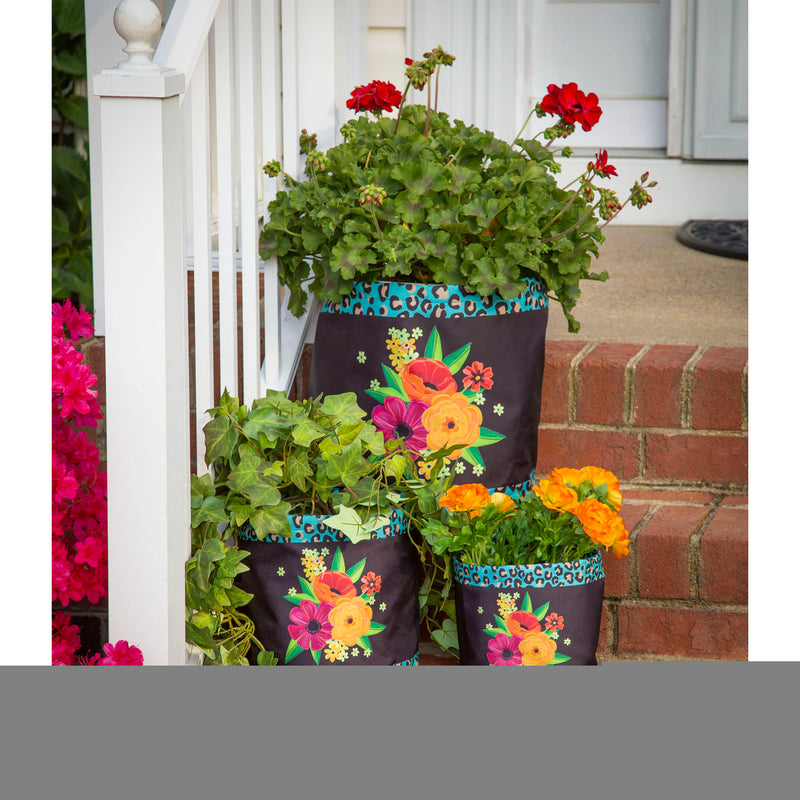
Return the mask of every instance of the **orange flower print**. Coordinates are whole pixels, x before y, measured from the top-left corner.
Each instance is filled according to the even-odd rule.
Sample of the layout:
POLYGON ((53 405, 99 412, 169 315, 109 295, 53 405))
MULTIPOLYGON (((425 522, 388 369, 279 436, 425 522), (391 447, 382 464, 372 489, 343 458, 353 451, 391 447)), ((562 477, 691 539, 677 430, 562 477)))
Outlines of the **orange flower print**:
POLYGON ((430 398, 441 394, 454 395, 458 387, 448 367, 440 361, 427 358, 417 358, 406 365, 401 374, 402 385, 410 401, 419 400, 430 404, 430 398))
POLYGON ((331 638, 339 641, 349 646, 354 646, 359 638, 365 635, 369 629, 372 617, 372 608, 360 597, 342 599, 331 611, 329 615, 329 620, 332 625, 331 638))
POLYGON ((365 593, 371 595, 379 593, 381 588, 381 576, 371 571, 361 577, 362 590, 362 594, 365 593))
POLYGON ((469 447, 479 438, 482 415, 480 409, 470 403, 463 394, 439 394, 430 396, 426 401, 430 406, 422 415, 422 426, 428 430, 427 445, 429 450, 434 451, 453 445, 461 445, 461 447, 450 453, 448 459, 456 459, 460 457, 464 447, 469 447))
POLYGON ((336 571, 325 571, 316 577, 313 583, 313 588, 317 597, 320 601, 336 605, 344 599, 355 597, 358 593, 353 581, 345 573, 336 571))
POLYGON ((574 489, 560 482, 544 478, 537 484, 533 486, 532 490, 541 500, 545 507, 554 510, 574 513, 579 503, 577 494, 574 489))
POLYGON ((506 617, 506 623, 510 634, 523 638, 531 633, 539 632, 541 627, 537 618, 534 614, 524 611, 518 610, 513 612, 506 617))
POLYGON ((548 615, 544 618, 545 625, 545 629, 550 631, 555 630, 562 630, 564 627, 564 617, 553 612, 548 615))
POLYGON ((492 389, 493 383, 493 371, 491 367, 485 367, 482 362, 474 361, 471 365, 467 366, 463 369, 464 377, 462 380, 464 388, 476 391, 492 389))
POLYGON ((519 648, 522 655, 522 665, 546 665, 552 663, 556 650, 556 642, 543 632, 539 631, 530 633, 522 639, 519 648))
POLYGON ((469 512, 471 518, 479 514, 482 508, 486 507, 492 503, 488 490, 481 484, 462 484, 451 487, 440 499, 439 504, 453 512, 469 512))

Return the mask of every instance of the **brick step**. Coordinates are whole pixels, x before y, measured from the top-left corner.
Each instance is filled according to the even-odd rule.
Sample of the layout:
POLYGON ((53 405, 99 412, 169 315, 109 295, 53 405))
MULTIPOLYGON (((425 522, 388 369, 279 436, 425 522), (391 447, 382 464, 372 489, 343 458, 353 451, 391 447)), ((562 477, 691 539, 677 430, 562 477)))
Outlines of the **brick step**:
POLYGON ((747 482, 747 348, 596 343, 571 341, 547 341, 543 383, 537 471, 545 473, 554 467, 594 464, 608 468, 622 480, 708 486, 744 493, 747 482))
MULTIPOLYGON (((697 491, 690 489, 634 486, 622 483, 624 501, 621 513, 631 536, 630 555, 620 561, 604 552, 605 594, 597 661, 700 660, 747 660, 748 545, 746 496, 697 491)), ((429 639, 420 643, 421 665, 452 665, 458 662, 445 656, 429 639)))

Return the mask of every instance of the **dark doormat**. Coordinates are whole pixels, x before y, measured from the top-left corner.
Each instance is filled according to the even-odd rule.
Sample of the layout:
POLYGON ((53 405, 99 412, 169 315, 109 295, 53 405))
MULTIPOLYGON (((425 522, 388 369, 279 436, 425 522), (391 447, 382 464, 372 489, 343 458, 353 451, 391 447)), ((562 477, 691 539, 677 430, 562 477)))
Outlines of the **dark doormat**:
POLYGON ((748 220, 690 220, 682 225, 677 232, 678 241, 691 248, 721 256, 740 259, 748 259, 748 220))

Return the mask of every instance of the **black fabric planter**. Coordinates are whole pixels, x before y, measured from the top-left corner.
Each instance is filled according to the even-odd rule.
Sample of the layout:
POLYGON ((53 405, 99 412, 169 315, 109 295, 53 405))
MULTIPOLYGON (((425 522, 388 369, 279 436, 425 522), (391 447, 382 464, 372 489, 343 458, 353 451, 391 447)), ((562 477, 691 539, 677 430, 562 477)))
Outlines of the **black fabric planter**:
MULTIPOLYGON (((250 570, 236 577, 236 585, 255 596, 242 610, 253 620, 256 636, 266 649, 273 651, 281 664, 352 664, 413 665, 419 663, 418 554, 408 536, 407 523, 398 511, 392 512, 390 524, 372 533, 370 539, 353 543, 342 533, 326 526, 324 516, 291 516, 292 538, 273 535, 260 542, 247 530, 239 532, 239 546, 250 553, 243 561, 250 570)), ((249 653, 254 664, 256 652, 255 646, 249 653)))
POLYGON ((403 438, 410 450, 419 456, 420 473, 425 474, 424 452, 459 443, 466 446, 453 453, 448 467, 455 472, 455 483, 480 482, 493 489, 528 491, 535 466, 548 307, 545 287, 542 281, 531 279, 524 294, 508 302, 496 295, 485 299, 458 286, 386 282, 360 283, 339 304, 324 303, 317 325, 309 386, 310 395, 355 392, 359 403, 387 437, 403 438))
POLYGON ((596 551, 584 559, 565 563, 487 567, 477 567, 454 560, 456 614, 461 665, 532 665, 565 664, 595 665, 605 582, 601 555, 596 551))

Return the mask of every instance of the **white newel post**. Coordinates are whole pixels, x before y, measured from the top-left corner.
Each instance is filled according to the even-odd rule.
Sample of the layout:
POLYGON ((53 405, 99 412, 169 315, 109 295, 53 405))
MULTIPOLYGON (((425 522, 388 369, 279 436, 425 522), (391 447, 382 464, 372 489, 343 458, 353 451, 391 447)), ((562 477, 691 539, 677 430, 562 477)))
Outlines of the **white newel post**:
POLYGON ((184 625, 184 565, 190 547, 187 301, 182 199, 183 169, 180 93, 186 90, 184 74, 152 63, 152 41, 161 29, 161 16, 151 0, 125 0, 118 5, 113 23, 125 42, 129 60, 94 77, 94 94, 99 96, 101 125, 103 260, 105 275, 109 586, 109 634, 112 642, 123 638, 142 649, 145 665, 185 664, 184 625))

